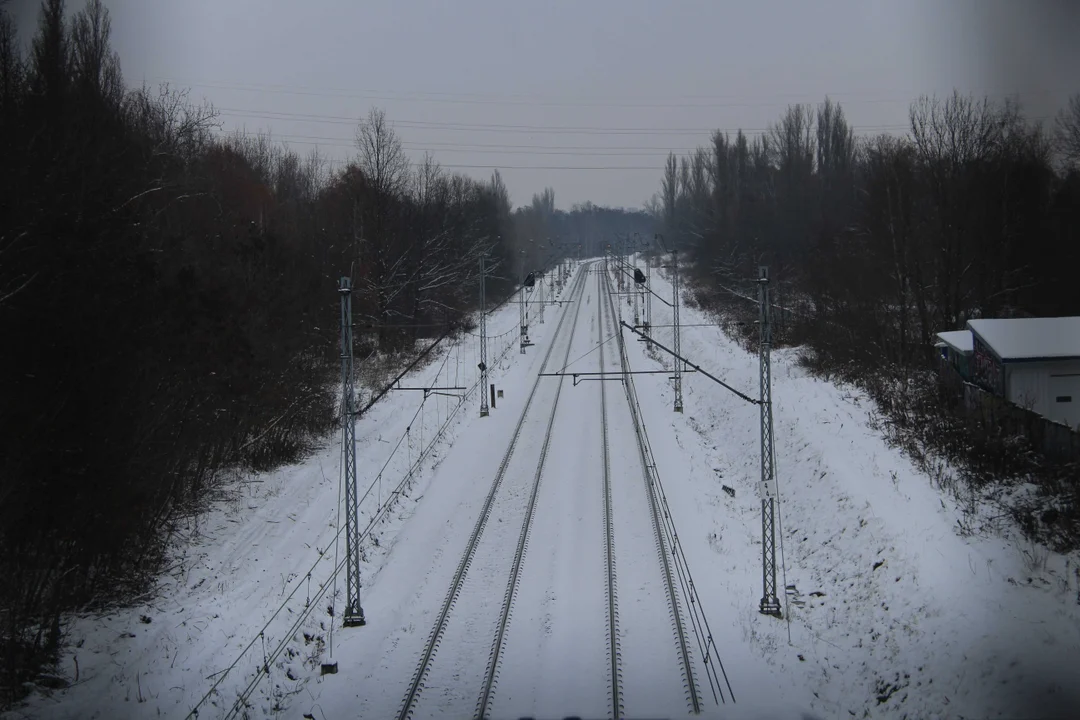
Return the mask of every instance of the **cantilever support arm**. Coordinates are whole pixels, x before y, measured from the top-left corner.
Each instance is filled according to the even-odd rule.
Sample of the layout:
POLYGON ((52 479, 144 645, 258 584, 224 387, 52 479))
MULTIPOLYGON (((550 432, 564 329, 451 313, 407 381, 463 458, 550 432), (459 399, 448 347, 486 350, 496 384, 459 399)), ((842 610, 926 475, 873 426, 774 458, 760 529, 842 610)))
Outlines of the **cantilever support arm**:
MULTIPOLYGON (((746 401, 755 405, 761 405, 760 401, 749 396, 739 391, 703 369, 699 366, 680 356, 658 342, 654 339, 650 338, 652 344, 658 347, 715 382, 719 384, 746 401)), ((649 337, 624 321, 620 321, 620 325, 643 337, 647 338, 649 337)))
MULTIPOLYGON (((610 256, 618 262, 619 269, 625 273, 633 280, 635 280, 634 275, 627 270, 628 264, 624 262, 616 256, 610 256)), ((672 303, 659 295, 652 290, 651 287, 644 288, 652 295, 668 306, 672 308, 672 303)), ((630 293, 622 293, 626 295, 630 293)))

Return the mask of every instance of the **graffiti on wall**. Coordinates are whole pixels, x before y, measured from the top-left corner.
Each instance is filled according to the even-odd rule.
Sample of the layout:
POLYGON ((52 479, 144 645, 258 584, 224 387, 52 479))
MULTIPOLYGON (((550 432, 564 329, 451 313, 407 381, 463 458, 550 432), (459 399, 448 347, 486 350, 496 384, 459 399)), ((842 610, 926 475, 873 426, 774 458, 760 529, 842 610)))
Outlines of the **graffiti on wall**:
POLYGON ((1003 374, 1001 365, 997 359, 984 344, 975 337, 972 360, 973 379, 987 389, 999 395, 1004 395, 1003 380, 1003 374))

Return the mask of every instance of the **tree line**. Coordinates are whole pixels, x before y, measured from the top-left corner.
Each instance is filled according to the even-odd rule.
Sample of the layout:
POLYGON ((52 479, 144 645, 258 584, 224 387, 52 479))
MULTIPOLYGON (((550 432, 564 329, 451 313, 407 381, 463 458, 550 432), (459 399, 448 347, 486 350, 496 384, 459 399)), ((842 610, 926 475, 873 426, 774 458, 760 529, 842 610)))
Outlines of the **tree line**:
POLYGON ((617 237, 639 236, 643 242, 652 237, 656 227, 655 218, 644 209, 615 208, 596 205, 588 201, 572 205, 569 211, 556 209, 554 190, 549 187, 532 196, 531 203, 515 208, 512 214, 513 240, 506 246, 506 273, 516 279, 524 267, 526 272, 537 269, 543 269, 564 258, 593 257, 603 254, 605 247, 617 237))
MULTIPOLYGON (((981 483, 1003 473, 1025 477, 1038 470, 1021 447, 987 427, 965 427, 935 410, 951 403, 936 384, 934 334, 961 328, 970 318, 1080 315, 1074 275, 1080 264, 1080 95, 1074 96, 1049 127, 1027 119, 1015 100, 993 101, 955 93, 947 97, 920 97, 911 104, 906 134, 857 137, 840 104, 828 99, 818 106, 793 105, 760 136, 715 132, 709 144, 684 157, 669 156, 653 206, 668 239, 686 252, 700 303, 751 321, 755 311, 757 265, 771 266, 774 291, 774 328, 780 342, 802 346, 806 364, 869 388, 894 426, 909 424, 908 448, 935 446, 967 461, 969 478, 981 483)), ((1055 498, 1068 498, 1072 543, 1080 536, 1079 466, 1053 468, 1055 498)), ((747 338, 754 325, 743 323, 747 338)))

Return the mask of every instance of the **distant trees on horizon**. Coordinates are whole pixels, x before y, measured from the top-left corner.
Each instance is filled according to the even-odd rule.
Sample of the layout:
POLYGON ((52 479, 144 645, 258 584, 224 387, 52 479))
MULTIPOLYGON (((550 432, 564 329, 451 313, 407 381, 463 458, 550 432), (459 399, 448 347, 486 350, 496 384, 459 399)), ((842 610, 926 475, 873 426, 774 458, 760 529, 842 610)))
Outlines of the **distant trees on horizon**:
POLYGON ((718 298, 737 288, 744 295, 759 263, 771 265, 779 303, 795 311, 779 318, 790 342, 810 341, 818 356, 833 364, 928 366, 935 332, 960 328, 967 318, 1015 314, 1080 315, 1080 295, 1075 290, 1075 269, 1080 261, 1080 95, 1074 96, 1051 130, 1026 119, 1015 101, 995 102, 955 93, 947 98, 922 97, 911 103, 908 133, 856 138, 840 104, 828 99, 818 106, 793 105, 762 135, 714 133, 711 144, 681 158, 669 155, 655 206, 668 238, 687 251, 701 284, 718 298))

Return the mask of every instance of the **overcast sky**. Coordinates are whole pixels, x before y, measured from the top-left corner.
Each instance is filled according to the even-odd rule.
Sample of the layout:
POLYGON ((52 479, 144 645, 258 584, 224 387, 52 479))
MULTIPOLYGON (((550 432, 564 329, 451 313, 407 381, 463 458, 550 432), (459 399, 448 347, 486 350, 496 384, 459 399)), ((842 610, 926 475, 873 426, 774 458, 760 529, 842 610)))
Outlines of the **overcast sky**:
MULTIPOLYGON (((707 142, 712 128, 761 132, 790 102, 820 102, 827 94, 840 101, 858 133, 905 132, 909 102, 921 93, 973 92, 998 98, 1017 92, 1030 117, 1051 118, 1069 94, 1080 91, 1080 0, 1045 0, 568 0, 443 0, 104 0, 112 15, 113 38, 128 84, 174 82, 215 104, 225 129, 268 130, 304 154, 315 146, 340 164, 353 155, 354 122, 373 106, 383 107, 414 159, 429 148, 444 167, 484 178, 500 167, 515 204, 528 203, 533 193, 553 186, 559 208, 581 201, 637 208, 658 189, 663 158, 707 142)), ((11 6, 28 38, 37 19, 36 3, 15 1, 11 6)))

